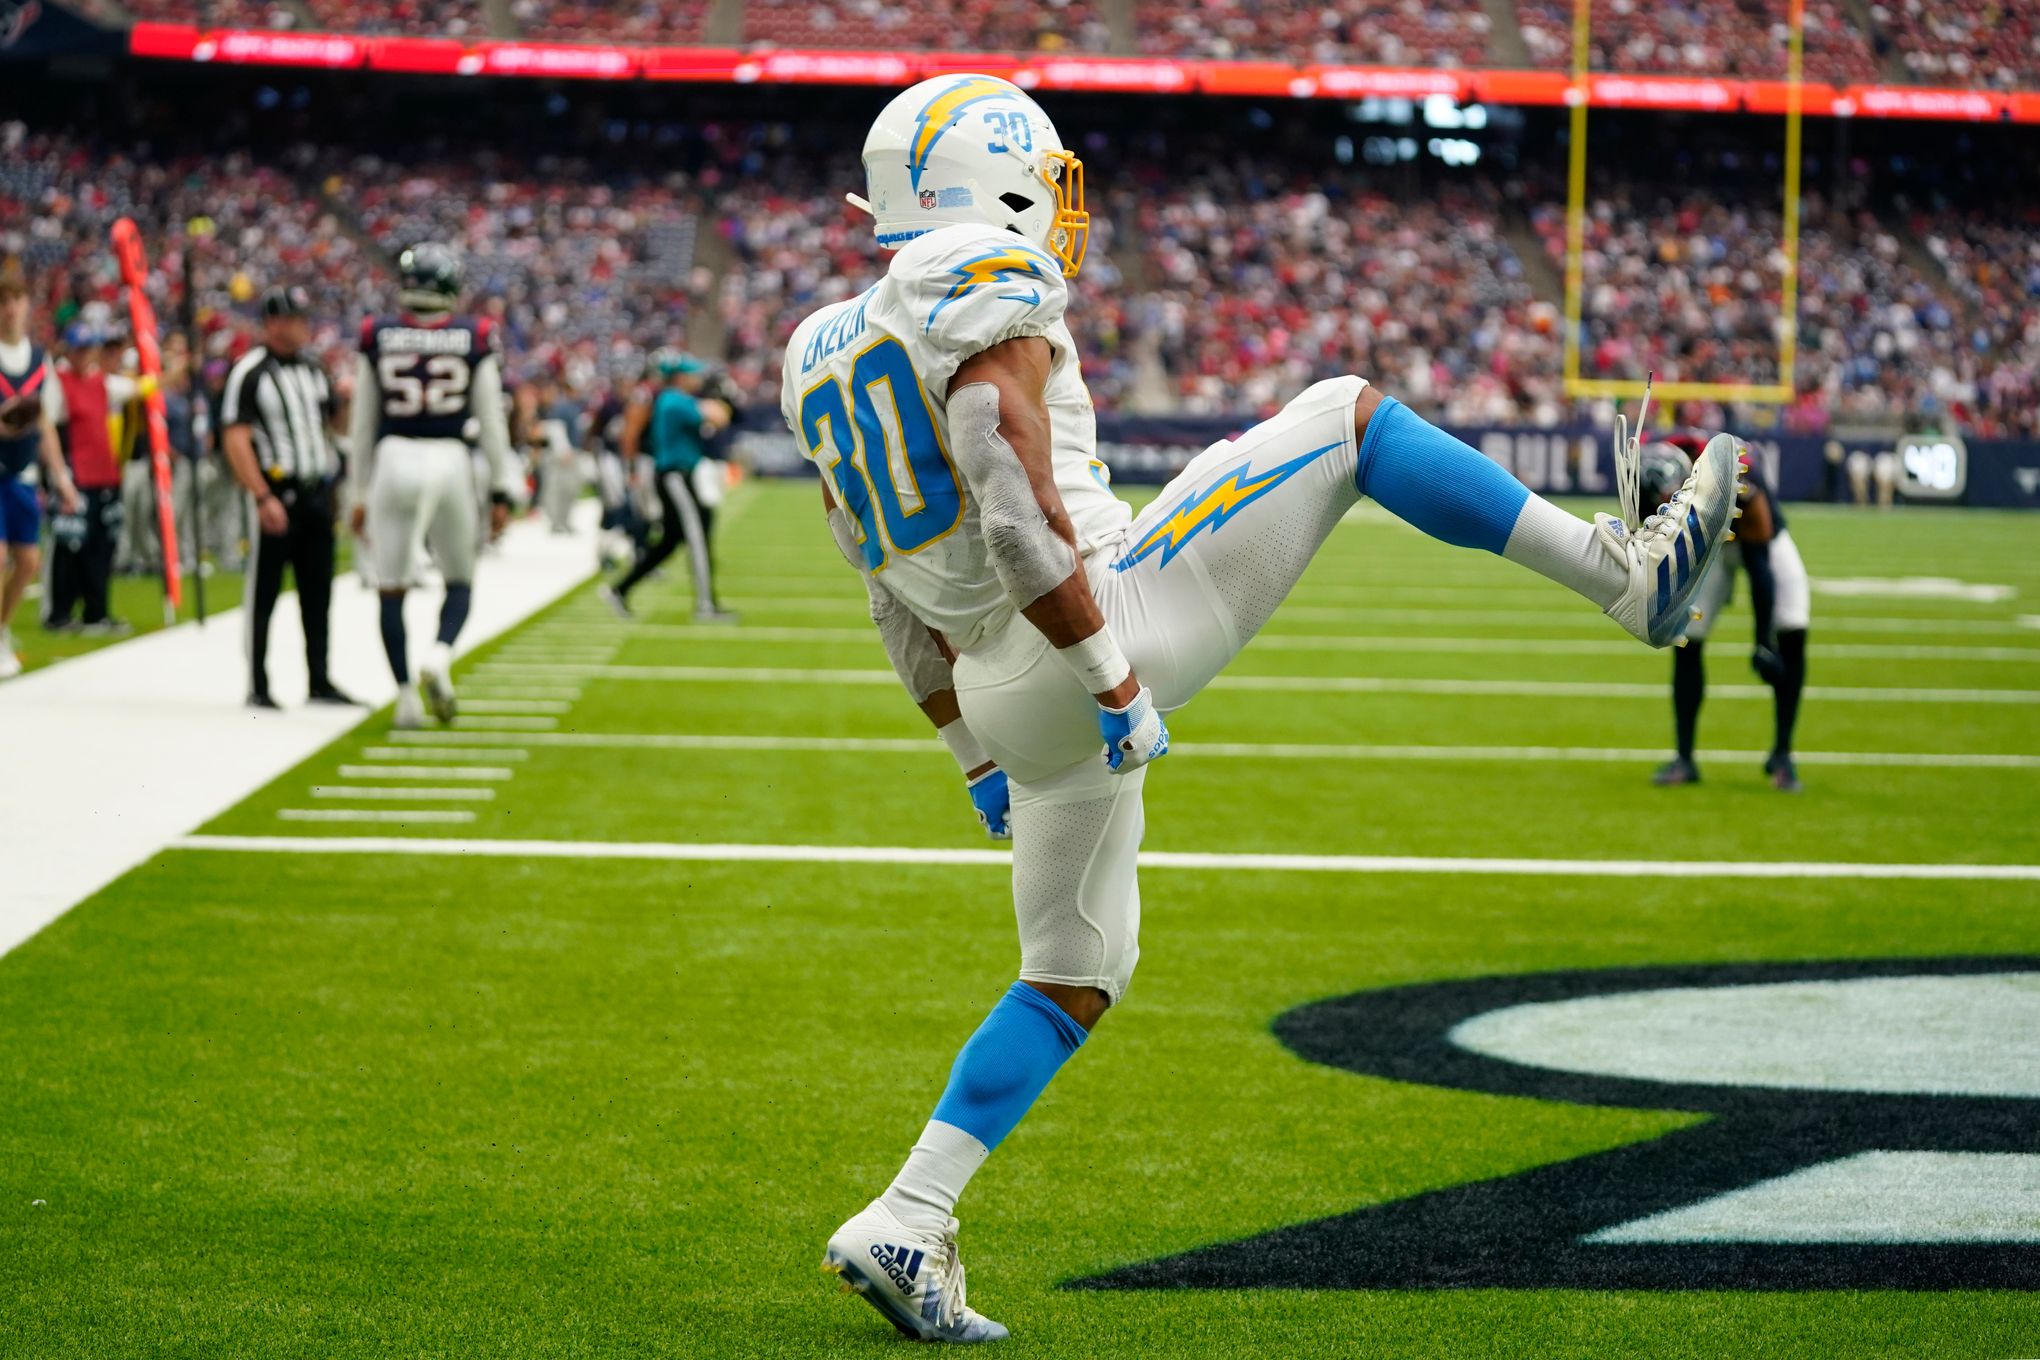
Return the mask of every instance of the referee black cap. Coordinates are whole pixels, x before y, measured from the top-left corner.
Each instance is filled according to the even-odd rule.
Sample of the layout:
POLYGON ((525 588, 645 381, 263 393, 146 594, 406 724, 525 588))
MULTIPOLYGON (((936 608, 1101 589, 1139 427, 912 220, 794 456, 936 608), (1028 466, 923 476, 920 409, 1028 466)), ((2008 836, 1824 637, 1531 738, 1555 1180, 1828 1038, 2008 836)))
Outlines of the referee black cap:
POLYGON ((303 286, 291 285, 272 288, 266 292, 262 300, 261 309, 264 318, 277 318, 310 315, 311 301, 308 291, 303 286))

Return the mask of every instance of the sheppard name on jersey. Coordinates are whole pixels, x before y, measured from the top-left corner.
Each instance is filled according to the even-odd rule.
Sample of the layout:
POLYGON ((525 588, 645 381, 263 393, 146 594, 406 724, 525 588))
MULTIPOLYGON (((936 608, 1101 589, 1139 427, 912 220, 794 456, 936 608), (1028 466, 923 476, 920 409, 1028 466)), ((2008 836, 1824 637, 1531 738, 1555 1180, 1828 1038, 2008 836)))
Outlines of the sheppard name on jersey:
POLYGON ((875 288, 868 290, 857 299, 854 309, 848 307, 838 316, 819 328, 804 351, 801 370, 804 375, 863 334, 866 327, 866 310, 875 288))
POLYGON ((381 329, 376 336, 378 347, 384 352, 430 354, 469 354, 473 348, 474 332, 464 327, 438 328, 400 328, 381 329))

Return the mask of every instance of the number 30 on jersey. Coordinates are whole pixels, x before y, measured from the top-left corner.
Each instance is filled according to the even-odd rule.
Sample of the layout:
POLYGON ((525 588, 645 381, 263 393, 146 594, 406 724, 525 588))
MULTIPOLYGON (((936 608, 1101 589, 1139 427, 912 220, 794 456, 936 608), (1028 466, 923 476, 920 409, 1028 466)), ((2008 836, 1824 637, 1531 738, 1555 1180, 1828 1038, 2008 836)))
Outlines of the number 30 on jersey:
POLYGON ((805 393, 800 406, 800 432, 809 458, 817 464, 857 526, 866 568, 878 572, 894 554, 909 555, 945 536, 963 520, 964 503, 960 478, 944 447, 931 410, 903 346, 888 338, 859 353, 853 363, 847 397, 842 383, 831 377, 805 393))

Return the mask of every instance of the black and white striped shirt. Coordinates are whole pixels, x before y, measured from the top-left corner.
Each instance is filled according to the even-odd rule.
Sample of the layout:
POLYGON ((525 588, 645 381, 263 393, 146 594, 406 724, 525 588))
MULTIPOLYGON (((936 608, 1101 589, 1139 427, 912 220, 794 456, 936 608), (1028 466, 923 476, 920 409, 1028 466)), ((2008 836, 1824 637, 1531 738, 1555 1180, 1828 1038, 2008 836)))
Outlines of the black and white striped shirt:
POLYGON ((289 357, 273 354, 264 346, 255 346, 231 369, 222 402, 221 426, 248 425, 256 458, 271 482, 316 483, 331 480, 339 475, 339 460, 327 428, 333 398, 322 366, 302 354, 289 357))

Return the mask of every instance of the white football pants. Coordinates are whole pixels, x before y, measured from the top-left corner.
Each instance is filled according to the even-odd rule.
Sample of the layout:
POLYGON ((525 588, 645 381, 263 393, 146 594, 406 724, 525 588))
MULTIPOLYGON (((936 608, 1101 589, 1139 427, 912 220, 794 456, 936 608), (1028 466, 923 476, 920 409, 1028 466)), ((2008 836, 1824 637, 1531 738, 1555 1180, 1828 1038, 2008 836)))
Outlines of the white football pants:
POLYGON ((392 436, 377 442, 372 485, 369 490, 367 532, 378 589, 395 589, 415 584, 417 556, 421 547, 428 550, 447 583, 472 583, 478 535, 475 501, 475 478, 466 443, 452 439, 414 439, 392 436))
MULTIPOLYGON (((1810 579, 1789 530, 1780 531, 1771 542, 1769 557, 1774 579, 1773 627, 1778 632, 1805 630, 1810 627, 1810 579)), ((1742 563, 1740 543, 1728 543, 1720 550, 1721 558, 1691 598, 1695 616, 1685 632, 1690 642, 1706 641, 1717 618, 1732 598, 1732 588, 1742 563)))
MULTIPOLYGON (((1357 496, 1353 407, 1367 383, 1355 376, 1316 383, 1268 421, 1200 453, 1131 524, 1122 542, 1087 559, 1086 574, 1114 637, 1162 710, 1181 708, 1229 663, 1272 615, 1357 496)), ((1139 897, 1135 862, 1142 834, 1144 770, 1117 776, 1104 765, 1095 704, 1033 626, 1016 613, 1007 627, 961 654, 953 671, 960 705, 971 730, 1012 781, 1013 874, 1024 980, 1098 988, 1115 1003, 1122 997, 1138 956, 1139 897)))

